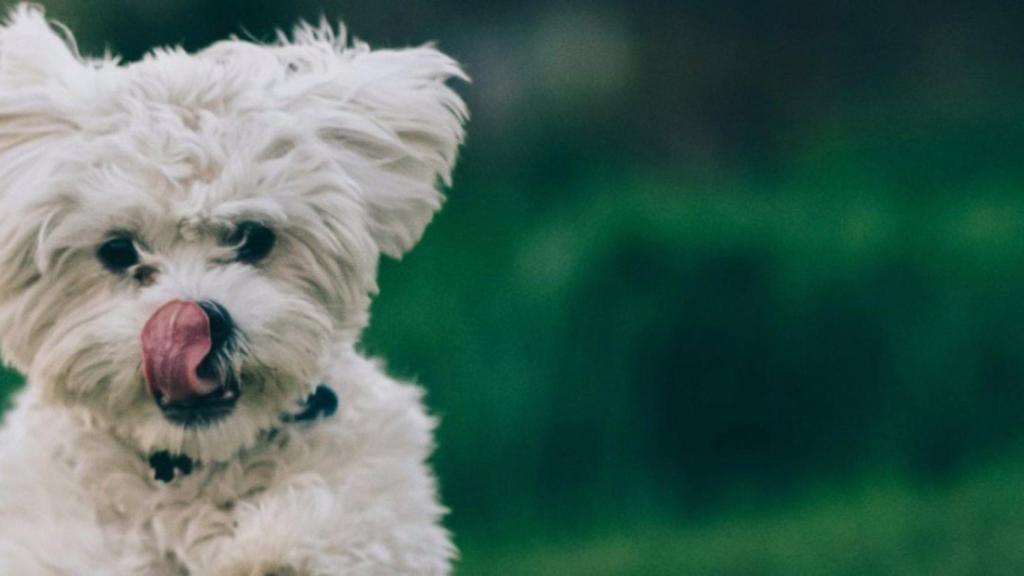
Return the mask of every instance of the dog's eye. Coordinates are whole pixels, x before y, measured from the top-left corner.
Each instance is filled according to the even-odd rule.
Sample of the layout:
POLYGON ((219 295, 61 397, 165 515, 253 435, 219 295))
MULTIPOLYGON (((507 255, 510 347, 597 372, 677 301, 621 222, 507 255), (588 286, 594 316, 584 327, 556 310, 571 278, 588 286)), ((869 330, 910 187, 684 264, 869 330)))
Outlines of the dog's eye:
POLYGON ((123 272, 129 268, 139 263, 139 255, 132 239, 128 237, 120 236, 109 239, 100 246, 97 252, 97 256, 101 263, 109 270, 113 272, 123 272))
POLYGON ((262 224, 254 222, 245 222, 238 225, 228 242, 237 248, 237 261, 248 263, 256 263, 266 258, 272 251, 276 243, 276 234, 268 227, 262 224))

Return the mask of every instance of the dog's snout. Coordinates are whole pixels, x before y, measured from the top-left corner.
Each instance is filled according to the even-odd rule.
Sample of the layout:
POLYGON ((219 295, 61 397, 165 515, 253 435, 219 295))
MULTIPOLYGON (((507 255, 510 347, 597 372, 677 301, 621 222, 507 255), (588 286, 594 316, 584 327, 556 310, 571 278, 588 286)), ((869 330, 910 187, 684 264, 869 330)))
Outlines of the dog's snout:
POLYGON ((235 336, 236 326, 229 312, 221 305, 212 301, 191 301, 175 300, 158 309, 144 327, 142 337, 144 377, 155 401, 169 420, 187 426, 204 425, 224 417, 232 411, 240 393, 238 378, 231 368, 230 357, 234 349, 232 343, 235 336))
POLYGON ((235 329, 235 324, 229 312, 221 305, 213 301, 208 300, 197 303, 209 319, 210 335, 212 346, 212 353, 220 352, 226 347, 234 335, 235 329))

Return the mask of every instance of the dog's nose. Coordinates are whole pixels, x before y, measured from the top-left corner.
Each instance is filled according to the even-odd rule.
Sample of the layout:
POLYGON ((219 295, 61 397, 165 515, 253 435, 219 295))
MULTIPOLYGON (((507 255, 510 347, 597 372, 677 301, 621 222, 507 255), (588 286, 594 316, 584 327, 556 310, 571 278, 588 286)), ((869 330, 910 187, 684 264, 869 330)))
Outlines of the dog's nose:
POLYGON ((211 351, 211 355, 221 352, 227 345, 233 336, 235 328, 234 322, 229 312, 221 305, 213 301, 207 300, 197 303, 209 319, 210 334, 212 347, 211 351))

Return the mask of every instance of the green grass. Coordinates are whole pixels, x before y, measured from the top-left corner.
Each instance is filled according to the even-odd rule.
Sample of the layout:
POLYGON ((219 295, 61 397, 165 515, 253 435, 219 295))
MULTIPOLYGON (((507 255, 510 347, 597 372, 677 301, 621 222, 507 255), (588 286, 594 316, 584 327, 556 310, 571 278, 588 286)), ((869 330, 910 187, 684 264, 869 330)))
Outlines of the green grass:
POLYGON ((1017 462, 987 469, 942 488, 923 490, 908 483, 886 480, 872 481, 860 489, 841 491, 833 489, 806 497, 794 505, 783 505, 773 512, 732 511, 716 515, 704 523, 672 526, 646 526, 568 536, 521 538, 501 543, 468 539, 462 543, 464 558, 458 573, 463 575, 656 576, 700 575, 705 576, 861 576, 882 575, 919 576, 1018 575, 1024 572, 1024 464, 1017 462))
POLYGON ((777 178, 739 176, 708 182, 660 173, 589 175, 570 187, 573 194, 526 197, 527 186, 464 180, 421 245, 401 263, 386 262, 366 348, 385 357, 394 372, 418 379, 429 391, 428 402, 443 418, 436 461, 456 531, 485 533, 492 522, 521 514, 571 528, 574 516, 594 511, 635 515, 657 507, 715 506, 735 489, 788 489, 822 473, 844 478, 880 466, 942 480, 956 477, 1022 442, 1024 360, 1019 351, 1024 312, 1018 292, 1024 284, 1024 201, 1018 193, 1024 174, 991 169, 958 179, 914 167, 935 166, 952 154, 937 148, 933 159, 906 166, 842 154, 812 159, 777 178))

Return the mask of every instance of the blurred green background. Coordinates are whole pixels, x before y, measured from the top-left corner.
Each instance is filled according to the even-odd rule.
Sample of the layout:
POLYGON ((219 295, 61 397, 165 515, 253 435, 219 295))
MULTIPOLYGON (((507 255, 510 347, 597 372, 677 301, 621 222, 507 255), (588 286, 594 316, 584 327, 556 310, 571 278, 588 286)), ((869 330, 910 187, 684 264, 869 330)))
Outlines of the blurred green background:
MULTIPOLYGON (((987 575, 1024 573, 1024 262, 1024 7, 1016 2, 891 3, 727 0, 403 1, 44 1, 50 15, 71 25, 85 54, 109 48, 134 60, 152 45, 178 44, 195 49, 232 32, 267 40, 300 17, 345 19, 353 33, 375 45, 398 46, 434 41, 464 64, 475 82, 460 87, 474 115, 447 207, 404 263, 386 263, 365 349, 387 358, 392 372, 423 382, 432 409, 443 417, 436 462, 462 558, 460 574, 657 575, 987 575)), ((14 391, 19 380, 8 375, 0 390, 14 391)))

